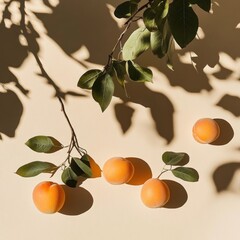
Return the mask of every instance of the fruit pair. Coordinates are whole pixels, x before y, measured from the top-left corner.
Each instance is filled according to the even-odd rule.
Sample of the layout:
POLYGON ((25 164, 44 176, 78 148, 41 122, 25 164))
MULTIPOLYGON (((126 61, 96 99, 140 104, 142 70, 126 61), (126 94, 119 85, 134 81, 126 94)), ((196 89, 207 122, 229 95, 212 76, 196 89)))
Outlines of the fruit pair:
MULTIPOLYGON (((144 204, 148 207, 152 208, 161 207, 165 205, 168 201, 170 197, 170 192, 169 188, 165 182, 157 178, 149 178, 143 185, 141 191, 141 199, 144 204)), ((118 157, 107 160, 103 167, 103 174, 107 182, 114 184, 123 184, 129 182, 132 178, 134 174, 134 167, 132 163, 128 160, 124 158, 118 157)))

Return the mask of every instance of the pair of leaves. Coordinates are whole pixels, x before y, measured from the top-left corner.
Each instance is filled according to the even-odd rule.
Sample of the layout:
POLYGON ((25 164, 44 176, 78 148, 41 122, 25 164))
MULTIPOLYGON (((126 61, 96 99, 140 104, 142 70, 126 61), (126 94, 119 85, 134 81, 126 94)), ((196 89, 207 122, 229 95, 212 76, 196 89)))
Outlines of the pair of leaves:
POLYGON ((36 136, 34 137, 29 139, 25 144, 34 151, 41 153, 52 153, 61 150, 64 146, 57 140, 53 137, 49 136, 36 136))
POLYGON ((84 155, 80 158, 82 159, 76 158, 72 158, 71 161, 70 166, 64 169, 61 176, 62 181, 68 186, 71 187, 75 187, 77 186, 78 178, 79 177, 81 176, 87 178, 92 176, 92 172, 89 161, 89 158, 87 154, 84 155))
POLYGON ((107 108, 111 101, 114 91, 114 84, 111 75, 105 71, 102 71, 98 69, 93 69, 84 73, 80 78, 78 82, 78 87, 85 89, 92 89, 92 95, 95 101, 98 102, 103 112, 106 108, 107 108))
POLYGON ((112 60, 109 64, 107 70, 102 71, 98 69, 93 69, 86 72, 81 76, 78 82, 78 86, 84 89, 91 89, 93 98, 97 102, 98 102, 103 112, 109 105, 111 101, 114 91, 115 86, 113 80, 113 78, 117 79, 118 83, 125 89, 126 80, 126 74, 132 80, 136 82, 151 82, 153 74, 151 70, 147 68, 142 67, 130 60, 128 61, 120 61, 112 60))
POLYGON ((162 159, 163 161, 166 165, 175 166, 180 166, 171 170, 174 176, 179 178, 185 181, 194 182, 198 181, 199 179, 199 175, 197 171, 193 168, 187 167, 183 167, 183 165, 187 164, 188 161, 184 162, 184 158, 186 158, 187 154, 185 153, 167 152, 166 152, 162 155, 162 159))

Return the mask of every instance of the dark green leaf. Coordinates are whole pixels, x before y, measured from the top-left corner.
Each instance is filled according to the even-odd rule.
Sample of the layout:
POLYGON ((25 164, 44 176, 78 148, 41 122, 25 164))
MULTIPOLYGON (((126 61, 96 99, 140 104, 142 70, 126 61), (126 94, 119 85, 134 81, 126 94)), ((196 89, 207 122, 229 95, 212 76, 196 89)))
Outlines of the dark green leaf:
POLYGON ((77 186, 77 182, 78 178, 74 171, 69 167, 65 169, 64 169, 61 176, 62 181, 68 186, 74 188, 77 186))
POLYGON ((80 78, 78 82, 78 87, 85 89, 91 89, 94 83, 99 76, 102 72, 102 71, 97 69, 93 69, 91 70, 90 70, 84 73, 80 78))
POLYGON ((20 167, 15 173, 23 177, 33 177, 39 175, 41 173, 51 172, 57 168, 57 166, 49 162, 34 161, 20 167))
POLYGON ((126 18, 130 17, 133 13, 137 11, 138 6, 136 2, 134 1, 126 1, 117 6, 114 12, 114 15, 118 18, 126 18))
POLYGON ((111 101, 114 91, 114 84, 111 76, 107 73, 106 73, 102 75, 95 81, 95 82, 92 88, 92 95, 95 101, 98 102, 103 112, 106 108, 107 108, 111 101))
POLYGON ((143 14, 143 21, 147 29, 152 32, 152 31, 156 31, 158 29, 156 24, 155 19, 156 14, 154 10, 151 8, 149 8, 145 10, 143 14))
POLYGON ((159 31, 156 31, 151 33, 150 42, 152 52, 160 58, 162 58, 165 54, 163 48, 162 50, 163 46, 163 41, 164 43, 163 34, 163 33, 159 31))
POLYGON ((169 10, 168 19, 170 27, 172 33, 174 38, 181 48, 183 48, 187 46, 195 37, 197 33, 198 27, 198 18, 194 11, 193 10, 189 5, 188 1, 184 0, 174 0, 169 6, 169 10))
POLYGON ((73 159, 78 166, 87 176, 87 177, 91 177, 92 176, 92 172, 89 161, 88 156, 86 153, 85 155, 83 155, 81 159, 77 158, 73 158, 73 159))
POLYGON ((168 152, 163 153, 162 158, 163 162, 167 165, 178 165, 178 163, 180 163, 182 161, 186 154, 185 153, 181 153, 166 151, 168 152))
POLYGON ((153 76, 152 71, 148 68, 142 67, 137 64, 132 62, 133 61, 128 61, 126 66, 127 68, 127 72, 130 79, 137 82, 152 82, 152 78, 153 76))
POLYGON ((197 171, 196 170, 192 168, 182 167, 178 167, 172 170, 173 175, 185 181, 194 182, 198 181, 199 179, 199 175, 197 171))
POLYGON ((161 5, 164 0, 155 0, 151 2, 151 8, 155 9, 154 10, 161 5))
POLYGON ((133 32, 125 43, 123 47, 122 54, 124 60, 133 60, 135 59, 141 54, 149 48, 150 44, 150 32, 145 27, 141 27, 139 28, 133 32))
POLYGON ((36 136, 28 140, 25 144, 34 151, 41 153, 52 153, 57 151, 63 148, 63 146, 59 141, 54 138, 50 136, 36 136))
POLYGON ((190 0, 188 1, 192 4, 196 4, 205 11, 209 12, 211 8, 211 0, 190 0))

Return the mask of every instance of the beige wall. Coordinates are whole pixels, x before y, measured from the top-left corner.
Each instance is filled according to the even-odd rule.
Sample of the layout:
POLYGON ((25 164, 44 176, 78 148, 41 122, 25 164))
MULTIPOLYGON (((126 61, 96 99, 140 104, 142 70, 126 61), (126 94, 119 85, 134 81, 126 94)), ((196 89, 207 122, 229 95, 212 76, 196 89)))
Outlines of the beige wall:
MULTIPOLYGON (((142 64, 151 66, 154 73, 154 83, 129 85, 130 99, 125 98, 119 89, 108 109, 102 114, 99 107, 91 98, 91 94, 76 87, 79 76, 89 67, 105 64, 107 57, 120 31, 111 17, 104 1, 93 1, 61 0, 58 6, 51 15, 38 15, 38 19, 28 10, 30 18, 39 34, 39 55, 48 73, 63 91, 73 91, 84 96, 67 96, 65 105, 81 144, 101 167, 107 159, 114 156, 135 157, 144 160, 151 168, 154 177, 162 170, 161 154, 165 151, 185 151, 190 157, 190 165, 198 170, 200 177, 199 183, 189 183, 174 179, 171 174, 166 174, 164 178, 176 181, 181 185, 174 184, 172 188, 174 198, 168 207, 159 209, 149 209, 143 206, 139 197, 141 186, 126 185, 112 186, 102 178, 86 180, 78 189, 67 190, 67 194, 71 197, 70 204, 59 213, 52 215, 44 215, 37 211, 33 204, 31 196, 34 186, 42 180, 49 180, 48 175, 40 175, 34 178, 25 179, 13 174, 18 167, 28 162, 38 160, 60 163, 67 157, 64 150, 51 155, 38 154, 25 147, 24 142, 31 137, 39 134, 54 136, 66 145, 70 139, 70 130, 62 113, 60 105, 54 95, 54 90, 39 74, 39 69, 32 55, 19 54, 5 41, 1 45, 7 44, 12 61, 10 70, 29 94, 25 95, 12 83, 8 83, 4 86, 16 93, 24 109, 21 115, 21 105, 15 96, 5 95, 0 111, 10 107, 14 119, 21 118, 17 129, 11 119, 3 121, 2 138, 0 145, 1 164, 0 171, 1 196, 0 201, 0 240, 97 239, 113 240, 134 239, 142 240, 146 239, 181 240, 185 239, 204 240, 239 239, 240 193, 240 161, 239 156, 240 144, 239 111, 240 69, 239 46, 240 34, 237 26, 240 22, 238 1, 217 1, 219 5, 214 4, 214 14, 206 14, 199 10, 202 33, 198 32, 203 40, 196 40, 185 50, 180 51, 175 63, 175 73, 165 68, 164 61, 147 54, 139 60, 142 64), (192 126, 197 119, 204 117, 218 118, 226 121, 223 133, 225 137, 221 145, 201 145, 194 141, 191 132, 192 126), (197 61, 198 73, 194 72, 190 60, 189 49, 200 57, 197 61), (132 112, 131 125, 127 124, 132 112), (235 133, 231 140, 231 127, 235 133), (70 57, 75 56, 82 64, 70 57), (125 131, 121 129, 120 119, 125 131)), ((31 1, 27 7, 40 13, 52 12, 38 1, 31 1)), ((56 174, 52 180, 61 183, 60 174, 56 174)), ((115 6, 121 1, 110 1, 115 6)), ((7 59, 0 56, 1 63, 7 59)), ((1 92, 7 91, 1 88, 1 92)))

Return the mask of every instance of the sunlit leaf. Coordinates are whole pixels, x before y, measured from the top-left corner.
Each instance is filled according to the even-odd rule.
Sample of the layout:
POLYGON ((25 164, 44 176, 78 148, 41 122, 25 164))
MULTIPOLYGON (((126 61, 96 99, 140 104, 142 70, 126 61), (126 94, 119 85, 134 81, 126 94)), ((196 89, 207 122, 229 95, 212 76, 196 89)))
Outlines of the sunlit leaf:
POLYGON ((136 1, 126 1, 117 6, 114 12, 114 15, 118 18, 127 18, 131 17, 133 13, 137 11, 137 8, 138 6, 136 1))
POLYGON ((153 76, 152 71, 148 68, 142 67, 137 64, 132 62, 133 61, 128 61, 126 66, 128 75, 131 80, 138 82, 152 82, 152 78, 153 76))
POLYGON ((192 4, 196 4, 205 11, 209 12, 211 8, 211 0, 190 0, 188 1, 192 4))
POLYGON ((78 87, 85 89, 91 89, 94 83, 99 76, 102 72, 101 70, 97 69, 92 69, 88 71, 83 74, 80 78, 78 82, 78 87))
POLYGON ((107 108, 111 101, 114 91, 114 84, 111 76, 107 73, 106 73, 98 77, 92 88, 92 95, 95 101, 98 102, 103 112, 107 108))
POLYGON ((80 169, 89 177, 93 176, 92 175, 92 172, 89 161, 88 156, 86 153, 85 155, 83 155, 81 159, 75 157, 74 159, 73 157, 73 159, 80 169))
POLYGON ((164 152, 162 156, 162 158, 163 162, 167 165, 178 165, 178 163, 180 163, 182 161, 186 154, 181 152, 180 153, 167 151, 168 152, 164 152))
POLYGON ((173 40, 173 37, 171 37, 169 41, 169 43, 168 50, 166 56, 167 56, 167 60, 166 64, 167 62, 167 67, 173 71, 174 70, 173 63, 173 54, 175 51, 175 44, 173 40))
POLYGON ((120 85, 124 87, 125 83, 126 83, 125 77, 126 73, 126 69, 125 66, 126 62, 124 61, 119 61, 113 60, 112 64, 115 74, 115 76, 120 84, 120 85))
POLYGON ((155 19, 156 14, 154 10, 151 8, 149 8, 145 10, 143 14, 143 21, 146 27, 149 31, 156 31, 158 29, 156 24, 155 19))
POLYGON ((178 167, 172 170, 173 175, 185 181, 194 182, 198 181, 199 179, 199 175, 197 171, 195 169, 186 167, 178 167))
POLYGON ((164 25, 165 19, 167 16, 169 9, 169 4, 168 0, 163 0, 155 9, 156 13, 155 18, 156 25, 157 25, 159 30, 162 31, 163 25, 162 27, 163 23, 164 25))
POLYGON ((133 60, 135 59, 141 54, 149 48, 150 44, 150 33, 146 27, 140 27, 132 33, 125 43, 122 50, 122 56, 124 60, 133 60))
POLYGON ((73 170, 69 167, 65 169, 64 169, 61 176, 62 181, 68 186, 74 188, 77 186, 78 177, 73 170))
POLYGON ((177 0, 172 2, 169 6, 169 10, 168 19, 170 27, 172 33, 174 38, 180 47, 183 48, 187 46, 195 37, 197 33, 198 27, 198 18, 194 11, 193 10, 189 5, 188 1, 182 0, 177 0))
POLYGON ((33 161, 35 162, 31 162, 20 167, 15 173, 23 177, 33 177, 39 175, 41 173, 45 173, 50 172, 56 169, 57 167, 57 166, 49 162, 33 161))
POLYGON ((64 147, 59 141, 54 138, 50 136, 36 136, 34 137, 29 139, 25 144, 34 151, 41 153, 52 153, 57 151, 63 148, 64 147))

